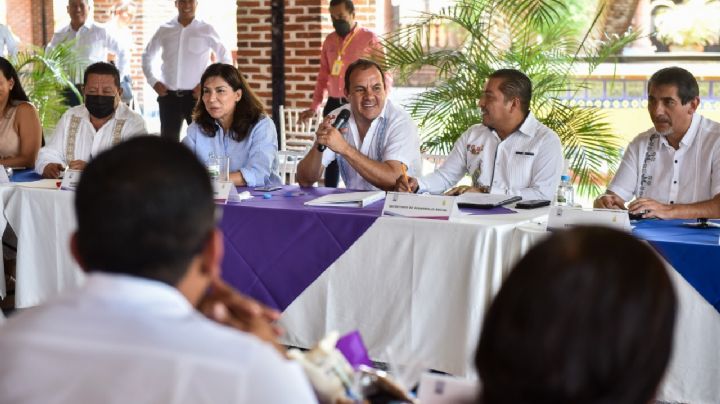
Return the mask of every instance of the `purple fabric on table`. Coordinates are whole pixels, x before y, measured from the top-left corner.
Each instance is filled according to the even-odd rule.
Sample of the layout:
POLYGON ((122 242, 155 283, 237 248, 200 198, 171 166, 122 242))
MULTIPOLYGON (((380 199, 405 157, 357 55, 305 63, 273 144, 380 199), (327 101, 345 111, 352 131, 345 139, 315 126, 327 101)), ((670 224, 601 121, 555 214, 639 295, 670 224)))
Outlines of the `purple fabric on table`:
POLYGON ((353 367, 355 370, 361 365, 373 366, 359 331, 356 330, 341 337, 336 343, 336 347, 344 356, 353 367))
MULTIPOLYGON (((328 267, 335 261, 371 226, 381 213, 383 202, 379 201, 364 208, 322 207, 304 207, 303 203, 326 194, 347 191, 325 188, 299 188, 295 186, 287 186, 280 190, 271 193, 272 199, 263 199, 264 192, 251 192, 255 198, 236 204, 225 205, 221 225, 225 238, 225 256, 222 266, 224 279, 240 291, 276 309, 283 310, 328 267)), ((239 193, 247 189, 239 188, 239 193)))

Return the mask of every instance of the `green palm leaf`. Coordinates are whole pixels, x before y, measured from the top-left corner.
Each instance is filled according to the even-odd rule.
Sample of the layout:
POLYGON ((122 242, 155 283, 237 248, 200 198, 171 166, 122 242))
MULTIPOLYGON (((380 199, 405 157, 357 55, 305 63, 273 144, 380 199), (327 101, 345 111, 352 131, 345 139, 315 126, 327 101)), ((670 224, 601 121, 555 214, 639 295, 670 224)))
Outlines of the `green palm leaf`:
POLYGON ((580 33, 563 23, 571 11, 564 0, 459 0, 454 6, 423 15, 416 23, 403 27, 385 38, 386 53, 384 62, 400 83, 419 69, 431 67, 437 72, 434 86, 414 98, 409 105, 410 113, 419 124, 425 152, 448 153, 459 136, 471 126, 482 121, 477 104, 488 76, 498 68, 515 68, 525 72, 534 82, 532 108, 537 118, 559 134, 579 193, 585 195, 597 193, 605 186, 607 178, 603 173, 613 173, 619 161, 618 138, 603 120, 606 116, 598 109, 573 106, 561 101, 563 97, 572 96, 587 87, 587 78, 594 69, 636 38, 635 34, 598 39, 595 26, 603 10, 602 5, 592 19, 590 28, 580 33), (439 24, 461 33, 462 44, 456 49, 434 49, 429 42, 429 30, 439 24))
POLYGON ((80 64, 76 53, 73 49, 71 41, 59 45, 47 53, 43 48, 35 48, 20 52, 10 60, 16 69, 24 90, 33 104, 38 110, 43 128, 49 131, 53 129, 61 116, 68 108, 62 92, 67 88, 71 88, 81 100, 81 95, 73 85, 70 74, 74 72, 80 64))

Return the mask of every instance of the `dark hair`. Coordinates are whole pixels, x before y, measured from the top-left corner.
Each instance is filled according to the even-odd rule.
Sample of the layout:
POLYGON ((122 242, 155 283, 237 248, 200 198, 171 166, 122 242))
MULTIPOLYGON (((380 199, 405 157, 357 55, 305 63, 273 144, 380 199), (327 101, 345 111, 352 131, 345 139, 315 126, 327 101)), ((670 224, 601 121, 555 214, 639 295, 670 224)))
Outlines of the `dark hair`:
POLYGON ((638 404, 651 402, 667 366, 672 346, 673 330, 677 302, 670 278, 657 254, 646 245, 628 234, 602 227, 580 227, 555 233, 529 251, 510 273, 486 315, 475 361, 483 387, 480 400, 483 404, 528 403, 638 404))
POLYGON ((386 88, 385 77, 384 71, 379 64, 374 61, 367 59, 359 59, 349 65, 344 75, 345 91, 349 92, 350 81, 350 77, 353 71, 357 69, 366 70, 374 67, 379 71, 383 81, 383 88, 386 88))
POLYGON ((175 286, 183 276, 192 258, 201 251, 215 226, 213 194, 207 171, 188 148, 181 144, 153 136, 142 136, 130 139, 101 154, 91 161, 83 172, 75 197, 75 209, 78 223, 77 238, 78 252, 85 266, 92 271, 126 274, 156 280, 175 286))
POLYGON ((494 78, 501 79, 504 81, 500 84, 499 89, 503 94, 506 101, 517 97, 520 101, 521 107, 524 114, 528 115, 530 111, 530 104, 532 96, 532 84, 530 79, 523 73, 514 69, 498 69, 489 76, 489 79, 494 78))
POLYGON ((29 99, 23 88, 19 78, 16 70, 12 64, 6 59, 4 57, 0 57, 0 68, 6 80, 12 79, 14 82, 13 86, 9 93, 8 104, 14 101, 22 101, 29 102, 29 99))
MULTIPOLYGON (((202 91, 207 80, 212 77, 219 77, 225 81, 235 91, 239 89, 242 90, 242 97, 236 104, 233 116, 231 138, 236 141, 243 141, 249 134, 250 130, 261 118, 265 116, 263 103, 256 95, 238 69, 231 65, 220 63, 216 63, 207 67, 202 76, 200 85, 202 91)), ((193 120, 199 124, 202 129, 203 134, 209 137, 214 137, 216 129, 215 119, 211 117, 207 111, 201 95, 193 111, 193 120)))
POLYGON ((87 67, 84 73, 83 85, 87 85, 89 74, 106 75, 111 75, 114 79, 114 83, 119 90, 120 86, 120 74, 117 68, 113 64, 106 62, 97 62, 92 64, 87 67))
POLYGON ((684 105, 696 98, 699 97, 699 89, 698 84, 694 76, 688 71, 682 68, 674 66, 674 67, 663 68, 652 75, 648 82, 648 91, 649 93, 651 86, 672 85, 677 88, 677 92, 682 104, 684 105))
POLYGON ((354 3, 350 0, 331 0, 330 3, 329 7, 332 7, 340 5, 344 5, 346 9, 350 14, 354 14, 354 3))

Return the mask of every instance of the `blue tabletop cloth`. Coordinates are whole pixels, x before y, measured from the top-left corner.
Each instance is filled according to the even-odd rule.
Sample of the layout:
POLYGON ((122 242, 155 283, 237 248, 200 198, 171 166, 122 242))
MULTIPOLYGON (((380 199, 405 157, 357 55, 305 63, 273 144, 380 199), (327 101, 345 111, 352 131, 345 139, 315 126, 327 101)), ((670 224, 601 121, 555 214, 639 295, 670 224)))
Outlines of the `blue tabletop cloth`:
MULTIPOLYGON (((720 312, 720 228, 694 228, 686 225, 686 223, 694 223, 694 220, 643 220, 635 223, 633 234, 641 239, 647 240, 704 298, 720 312)), ((713 223, 720 224, 720 221, 709 221, 713 223)))
POLYGON ((10 177, 11 182, 28 182, 37 181, 43 178, 32 169, 25 169, 23 170, 15 170, 11 178, 10 177))

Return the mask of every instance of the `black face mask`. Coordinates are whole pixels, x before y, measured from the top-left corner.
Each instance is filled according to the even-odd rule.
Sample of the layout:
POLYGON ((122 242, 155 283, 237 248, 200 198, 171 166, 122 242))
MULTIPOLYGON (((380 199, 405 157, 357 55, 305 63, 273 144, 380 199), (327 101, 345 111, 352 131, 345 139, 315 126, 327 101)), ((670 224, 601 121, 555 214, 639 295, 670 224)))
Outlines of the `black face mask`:
POLYGON ((114 112, 115 108, 114 104, 115 98, 114 96, 95 95, 85 95, 85 105, 91 115, 97 118, 101 119, 105 118, 109 116, 114 112))
POLYGON ((348 21, 340 19, 337 20, 333 19, 332 23, 334 28, 336 32, 339 36, 344 37, 349 33, 351 29, 350 24, 348 21))

